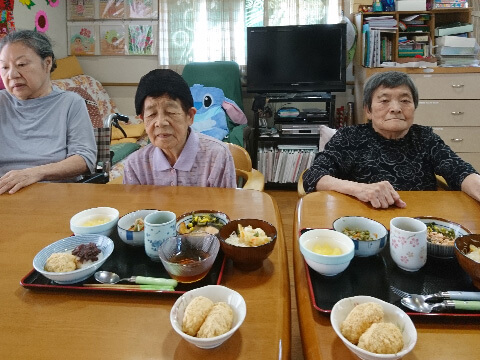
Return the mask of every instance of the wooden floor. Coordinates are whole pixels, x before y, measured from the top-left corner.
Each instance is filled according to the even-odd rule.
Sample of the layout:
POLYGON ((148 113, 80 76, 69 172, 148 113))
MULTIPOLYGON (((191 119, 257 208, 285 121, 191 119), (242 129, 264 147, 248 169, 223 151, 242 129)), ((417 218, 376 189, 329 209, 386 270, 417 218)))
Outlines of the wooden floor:
POLYGON ((292 245, 293 237, 293 224, 296 204, 298 199, 296 190, 266 190, 266 192, 276 200, 282 217, 283 227, 287 250, 290 282, 291 300, 292 337, 291 342, 291 359, 296 360, 304 360, 298 322, 293 273, 293 249, 292 245))

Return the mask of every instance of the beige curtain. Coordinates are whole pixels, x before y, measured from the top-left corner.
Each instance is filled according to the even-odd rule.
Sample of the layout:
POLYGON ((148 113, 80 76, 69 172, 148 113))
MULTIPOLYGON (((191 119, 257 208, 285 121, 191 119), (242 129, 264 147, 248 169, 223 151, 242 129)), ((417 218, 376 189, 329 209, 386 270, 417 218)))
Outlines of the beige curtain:
POLYGON ((230 60, 236 61, 241 66, 246 63, 246 56, 245 31, 247 26, 311 24, 327 22, 327 10, 329 2, 336 9, 339 0, 159 0, 159 67, 168 67, 180 72, 184 64, 195 61, 207 61, 230 60))

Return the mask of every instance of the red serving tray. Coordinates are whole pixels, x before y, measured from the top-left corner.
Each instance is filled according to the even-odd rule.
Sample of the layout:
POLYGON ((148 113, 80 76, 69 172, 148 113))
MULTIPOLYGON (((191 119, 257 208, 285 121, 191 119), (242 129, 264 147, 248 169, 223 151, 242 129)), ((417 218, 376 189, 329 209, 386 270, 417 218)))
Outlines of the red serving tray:
MULTIPOLYGON (((388 244, 379 254, 369 257, 354 257, 345 271, 332 277, 324 276, 311 269, 305 261, 304 262, 311 301, 315 309, 323 313, 330 313, 336 302, 344 298, 359 295, 372 296, 395 305, 399 307, 411 316, 460 316, 476 317, 480 316, 480 312, 458 311, 453 312, 419 313, 405 307, 400 302, 401 298, 390 290, 391 285, 406 292, 414 294, 430 294, 442 291, 480 291, 474 287, 470 278, 459 265, 456 258, 444 259, 428 257, 426 265, 417 272, 408 272, 401 269, 394 263, 390 255, 388 244)), ((312 230, 311 228, 305 228, 300 231, 300 235, 307 231, 312 230)))

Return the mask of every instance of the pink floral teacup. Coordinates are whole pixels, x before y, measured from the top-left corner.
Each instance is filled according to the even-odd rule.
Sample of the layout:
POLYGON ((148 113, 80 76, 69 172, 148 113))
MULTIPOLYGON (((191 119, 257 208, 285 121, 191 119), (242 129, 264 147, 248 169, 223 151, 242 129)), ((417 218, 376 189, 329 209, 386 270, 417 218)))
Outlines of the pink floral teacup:
POLYGON ((408 271, 417 271, 425 265, 427 258, 427 228, 425 224, 417 219, 406 217, 395 217, 390 222, 390 254, 395 263, 402 269, 408 271))

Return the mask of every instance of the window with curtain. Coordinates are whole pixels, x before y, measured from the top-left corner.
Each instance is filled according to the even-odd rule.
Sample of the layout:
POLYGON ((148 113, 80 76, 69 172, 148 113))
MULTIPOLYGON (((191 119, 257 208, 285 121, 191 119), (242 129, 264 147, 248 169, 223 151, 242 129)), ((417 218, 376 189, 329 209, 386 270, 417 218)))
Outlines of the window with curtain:
POLYGON ((234 60, 241 65, 246 64, 246 26, 259 26, 300 25, 338 22, 338 0, 159 0, 159 65, 172 68, 194 61, 234 60))

